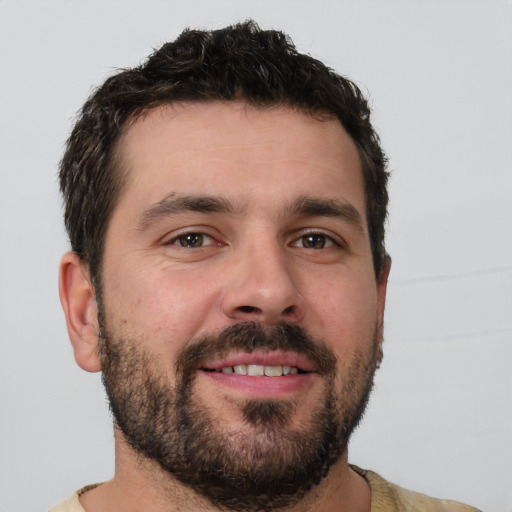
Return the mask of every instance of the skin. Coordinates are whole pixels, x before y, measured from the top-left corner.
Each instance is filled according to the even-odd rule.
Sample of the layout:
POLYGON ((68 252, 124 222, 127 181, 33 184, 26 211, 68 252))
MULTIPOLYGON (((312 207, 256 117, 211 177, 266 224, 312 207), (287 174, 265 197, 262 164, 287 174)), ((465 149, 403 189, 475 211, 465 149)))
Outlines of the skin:
MULTIPOLYGON (((320 120, 288 108, 257 109, 243 104, 214 102, 160 107, 140 118, 125 132, 120 145, 120 161, 128 180, 108 226, 103 263, 103 299, 108 329, 140 338, 145 348, 161 362, 160 369, 172 385, 174 377, 174 364, 183 347, 205 334, 239 322, 254 321, 269 326, 281 321, 298 324, 322 341, 337 355, 339 376, 358 355, 380 350, 388 268, 375 279, 365 212, 365 196, 360 160, 355 145, 337 120, 320 120), (218 196, 230 203, 231 211, 154 214, 156 205, 185 196, 218 196), (290 205, 305 196, 344 205, 357 216, 330 216, 291 211, 290 205), (201 247, 182 247, 186 233, 205 233, 201 247), (308 247, 308 234, 321 235, 308 247)), ((149 460, 140 461, 117 431, 116 436, 116 473, 113 479, 79 498, 87 512, 151 510, 211 510, 210 504, 170 478, 149 460)), ((313 373, 307 376, 307 385, 282 387, 265 384, 235 385, 202 372, 197 377, 194 390, 199 401, 208 405, 224 427, 230 430, 253 428, 242 422, 239 400, 262 396, 292 399, 297 404, 291 423, 297 428, 309 419, 312 408, 324 390, 324 380, 313 373)), ((97 313, 94 290, 86 268, 72 252, 61 259, 60 294, 77 363, 86 371, 99 371, 97 313)), ((292 510, 370 511, 370 492, 366 482, 348 467, 346 451, 327 477, 292 510)))

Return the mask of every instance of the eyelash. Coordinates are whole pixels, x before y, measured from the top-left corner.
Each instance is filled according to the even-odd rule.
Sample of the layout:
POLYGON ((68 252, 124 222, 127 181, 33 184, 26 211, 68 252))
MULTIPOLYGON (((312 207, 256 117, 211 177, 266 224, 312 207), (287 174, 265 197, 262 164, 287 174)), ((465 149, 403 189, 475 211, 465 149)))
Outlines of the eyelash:
POLYGON ((334 237, 318 231, 309 231, 311 232, 304 233, 293 241, 292 246, 301 248, 306 249, 316 250, 327 249, 333 247, 339 247, 342 245, 336 241, 334 237), (320 243, 320 247, 308 247, 303 244, 306 243, 316 242, 315 241, 320 243), (302 242, 300 246, 298 244, 302 242), (307 242, 306 241, 306 240, 310 240, 307 242))
MULTIPOLYGON (((336 239, 334 237, 320 231, 311 230, 303 233, 294 239, 290 245, 292 247, 299 247, 303 249, 317 250, 326 249, 333 247, 342 247, 345 245, 336 239), (320 247, 307 247, 303 245, 297 245, 302 241, 303 244, 307 238, 313 239, 315 238, 323 245, 320 247)), ((199 249, 210 245, 214 245, 216 241, 212 236, 200 231, 191 231, 182 233, 165 242, 165 245, 176 245, 186 249, 199 249), (195 237, 199 238, 201 245, 189 247, 181 242, 188 237, 195 237), (208 243, 204 243, 204 238, 208 239, 208 243)))
POLYGON ((165 242, 165 245, 177 245, 185 249, 194 249, 204 247, 208 245, 215 243, 215 239, 211 236, 205 233, 198 231, 193 231, 182 233, 165 242), (197 247, 189 247, 178 242, 188 237, 194 237, 192 236, 200 237, 203 241, 205 237, 211 241, 207 245, 202 244, 197 247))

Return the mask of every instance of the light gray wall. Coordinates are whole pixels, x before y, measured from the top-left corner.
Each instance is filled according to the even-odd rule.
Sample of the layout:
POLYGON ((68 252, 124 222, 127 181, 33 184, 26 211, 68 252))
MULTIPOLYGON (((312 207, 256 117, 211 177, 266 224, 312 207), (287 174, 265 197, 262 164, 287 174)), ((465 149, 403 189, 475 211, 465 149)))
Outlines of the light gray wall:
POLYGON ((376 120, 393 172, 388 246, 394 260, 387 313, 385 357, 366 419, 353 440, 349 460, 380 472, 391 481, 434 495, 469 502, 489 512, 512 512, 512 313, 512 68, 512 3, 508 1, 226 1, 0 1, 0 326, 1 346, 0 369, 0 512, 25 512, 45 509, 85 484, 109 478, 113 470, 112 429, 98 375, 84 374, 74 363, 57 295, 57 268, 60 255, 66 250, 55 172, 74 115, 94 85, 102 82, 115 67, 132 66, 163 42, 176 36, 185 26, 216 27, 252 16, 264 27, 280 28, 291 34, 299 48, 323 60, 370 91, 376 120))

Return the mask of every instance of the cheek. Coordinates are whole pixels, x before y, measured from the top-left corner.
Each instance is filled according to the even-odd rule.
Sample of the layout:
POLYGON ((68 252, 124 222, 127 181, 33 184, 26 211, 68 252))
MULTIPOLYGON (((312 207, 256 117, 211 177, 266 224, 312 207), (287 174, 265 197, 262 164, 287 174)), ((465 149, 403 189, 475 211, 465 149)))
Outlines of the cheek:
POLYGON ((313 334, 323 339, 334 351, 339 360, 349 359, 358 351, 365 351, 369 346, 373 346, 377 321, 377 292, 374 280, 346 277, 338 280, 332 280, 314 293, 310 301, 311 318, 309 328, 313 334))
POLYGON ((120 328, 129 331, 130 335, 150 339, 155 349, 162 344, 168 351, 169 340, 179 349, 207 326, 208 314, 213 308, 216 292, 213 286, 208 286, 203 282, 183 272, 173 272, 169 269, 155 267, 149 270, 139 271, 133 268, 118 266, 110 275, 110 287, 106 281, 104 296, 105 310, 109 328, 120 328))

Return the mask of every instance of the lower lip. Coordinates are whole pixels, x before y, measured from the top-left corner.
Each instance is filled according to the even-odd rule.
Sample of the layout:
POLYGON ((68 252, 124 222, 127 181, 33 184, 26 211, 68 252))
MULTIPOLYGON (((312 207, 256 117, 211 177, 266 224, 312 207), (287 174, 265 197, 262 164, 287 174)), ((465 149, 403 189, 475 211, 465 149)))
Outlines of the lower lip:
POLYGON ((299 392, 307 386, 311 386, 312 381, 318 375, 314 373, 297 374, 278 377, 253 376, 241 375, 232 373, 212 372, 201 371, 200 374, 219 385, 230 388, 243 394, 256 398, 279 398, 299 392))

